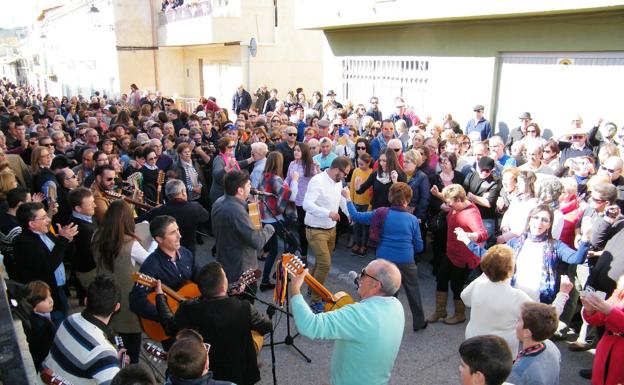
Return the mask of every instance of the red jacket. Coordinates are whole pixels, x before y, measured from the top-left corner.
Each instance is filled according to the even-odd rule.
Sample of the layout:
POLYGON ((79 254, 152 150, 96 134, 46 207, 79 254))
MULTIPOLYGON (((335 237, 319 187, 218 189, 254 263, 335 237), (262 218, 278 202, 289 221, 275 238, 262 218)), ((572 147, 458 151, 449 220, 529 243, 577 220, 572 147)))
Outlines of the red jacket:
POLYGON ((473 254, 464 243, 458 240, 454 232, 455 228, 459 227, 463 229, 467 232, 474 232, 478 233, 477 243, 485 241, 488 237, 487 232, 483 224, 479 209, 472 203, 464 209, 458 212, 451 210, 447 216, 447 255, 452 264, 460 268, 467 267, 474 270, 480 263, 480 258, 473 254))
POLYGON ((604 326, 607 330, 598 343, 594 360, 591 381, 592 385, 614 385, 624 383, 624 335, 613 335, 610 333, 624 333, 624 289, 616 289, 608 301, 613 306, 613 310, 607 315, 597 311, 590 315, 583 308, 583 317, 591 326, 604 326), (607 359, 609 363, 607 367, 607 359))

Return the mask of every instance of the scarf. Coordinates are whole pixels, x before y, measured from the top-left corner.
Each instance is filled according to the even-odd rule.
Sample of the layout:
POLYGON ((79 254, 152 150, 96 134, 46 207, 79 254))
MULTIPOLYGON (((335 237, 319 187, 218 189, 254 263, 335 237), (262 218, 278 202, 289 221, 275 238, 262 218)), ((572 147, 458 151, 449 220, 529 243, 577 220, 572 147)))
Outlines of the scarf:
MULTIPOLYGON (((547 231, 540 235, 533 235, 528 232, 518 237, 518 242, 515 247, 515 252, 514 259, 516 262, 524 244, 527 239, 537 243, 543 243, 542 268, 542 277, 541 277, 539 290, 541 303, 551 304, 554 300, 556 295, 556 286, 557 276, 556 271, 557 257, 554 242, 548 238, 548 234, 547 231)), ((512 279, 512 286, 515 286, 515 275, 512 279)))
MULTIPOLYGON (((225 167, 227 167, 229 166, 229 162, 227 156, 226 158, 225 153, 222 153, 219 155, 223 158, 225 167)), ((241 170, 239 165, 237 161, 235 164, 235 168, 239 171, 241 170)))
POLYGON ((407 208, 402 206, 394 205, 390 207, 382 207, 375 210, 372 218, 369 233, 369 241, 375 248, 381 240, 381 236, 383 232, 383 227, 387 217, 389 210, 391 210, 407 212, 407 208))

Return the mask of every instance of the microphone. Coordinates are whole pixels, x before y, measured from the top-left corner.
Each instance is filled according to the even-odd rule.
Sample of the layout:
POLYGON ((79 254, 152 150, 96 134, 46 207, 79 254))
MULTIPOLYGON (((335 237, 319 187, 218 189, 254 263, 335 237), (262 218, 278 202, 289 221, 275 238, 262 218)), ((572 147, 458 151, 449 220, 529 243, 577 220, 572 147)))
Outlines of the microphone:
POLYGON ((277 198, 277 196, 275 194, 258 190, 254 188, 251 188, 250 193, 251 195, 263 197, 263 196, 268 197, 272 197, 277 198))
POLYGON ((353 271, 349 271, 347 275, 348 275, 348 278, 353 280, 354 285, 358 288, 359 288, 359 275, 357 272, 353 271))

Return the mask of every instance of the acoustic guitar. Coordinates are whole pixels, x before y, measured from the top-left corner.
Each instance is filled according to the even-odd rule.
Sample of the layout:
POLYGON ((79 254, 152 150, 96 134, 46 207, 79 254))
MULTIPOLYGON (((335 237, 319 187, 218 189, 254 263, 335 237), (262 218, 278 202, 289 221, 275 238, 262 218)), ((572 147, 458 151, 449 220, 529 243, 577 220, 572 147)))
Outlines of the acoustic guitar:
POLYGON ((54 373, 51 369, 47 368, 43 368, 40 372, 40 377, 44 384, 49 385, 72 385, 72 383, 58 375, 54 373))
POLYGON ((260 215, 259 206, 257 202, 248 202, 248 211, 249 217, 253 225, 256 230, 261 230, 262 228, 261 218, 260 215))
MULTIPOLYGON (((177 292, 166 285, 161 284, 163 292, 166 294, 167 303, 171 311, 174 313, 178 310, 179 304, 184 301, 201 296, 198 286, 194 283, 188 282, 181 287, 177 292)), ((152 339, 160 342, 169 338, 159 322, 140 317, 139 318, 141 325, 145 333, 152 339)), ((239 280, 228 289, 228 292, 234 291, 238 287, 243 285, 248 285, 254 282, 260 277, 261 273, 259 269, 249 269, 243 273, 239 280)), ((136 271, 132 276, 133 281, 139 285, 151 288, 156 288, 157 284, 157 279, 136 271)), ((148 294, 147 299, 151 304, 156 305, 156 292, 154 291, 148 294)))
MULTIPOLYGON (((343 291, 333 294, 319 282, 311 274, 307 274, 304 278, 305 283, 314 291, 321 296, 321 298, 325 304, 324 308, 325 312, 336 310, 344 306, 355 303, 351 295, 343 291)), ((304 271, 305 267, 304 263, 294 254, 287 253, 282 255, 282 264, 286 270, 296 275, 300 274, 304 271)))

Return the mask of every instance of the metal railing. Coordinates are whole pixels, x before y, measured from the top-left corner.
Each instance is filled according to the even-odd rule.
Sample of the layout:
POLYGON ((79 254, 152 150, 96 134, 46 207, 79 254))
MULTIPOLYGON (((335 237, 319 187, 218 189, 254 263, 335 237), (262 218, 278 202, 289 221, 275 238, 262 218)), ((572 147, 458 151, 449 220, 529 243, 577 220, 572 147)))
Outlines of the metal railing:
POLYGON ((175 22, 204 16, 221 17, 240 17, 241 9, 240 0, 206 0, 196 1, 188 0, 184 4, 174 9, 159 13, 159 25, 164 25, 175 22))
POLYGON ((184 111, 190 114, 194 112, 196 107, 199 106, 199 98, 175 98, 175 105, 181 110, 179 111, 184 111))

